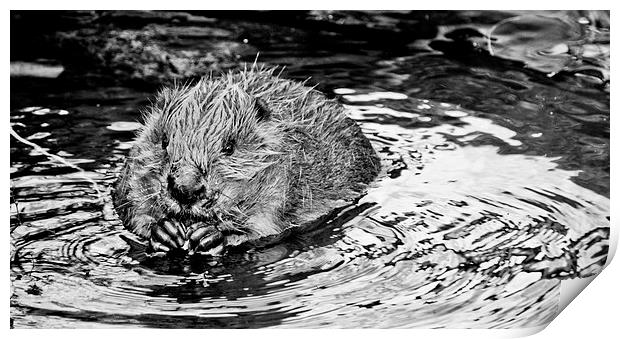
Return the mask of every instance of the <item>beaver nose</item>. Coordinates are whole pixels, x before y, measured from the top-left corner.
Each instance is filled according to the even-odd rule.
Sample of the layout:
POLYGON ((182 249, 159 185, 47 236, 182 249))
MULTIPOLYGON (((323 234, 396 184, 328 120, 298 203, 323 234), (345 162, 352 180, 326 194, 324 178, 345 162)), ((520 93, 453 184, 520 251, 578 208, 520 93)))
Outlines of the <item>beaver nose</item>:
POLYGON ((200 196, 204 194, 205 190, 204 185, 200 181, 193 178, 176 178, 171 174, 167 176, 168 185, 168 189, 172 197, 178 201, 183 204, 189 204, 195 202, 200 196))

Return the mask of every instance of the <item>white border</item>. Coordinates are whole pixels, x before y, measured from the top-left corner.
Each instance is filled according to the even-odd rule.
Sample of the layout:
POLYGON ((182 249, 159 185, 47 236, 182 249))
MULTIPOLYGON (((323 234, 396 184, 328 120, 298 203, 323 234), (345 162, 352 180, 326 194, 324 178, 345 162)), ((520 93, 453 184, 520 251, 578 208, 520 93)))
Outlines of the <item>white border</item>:
MULTIPOLYGON (((242 9, 246 10, 277 9, 409 9, 413 8, 421 10, 448 9, 612 9, 612 22, 615 22, 617 5, 609 1, 559 1, 521 0, 517 2, 501 1, 423 1, 419 2, 386 0, 376 1, 351 1, 315 0, 304 2, 264 0, 257 1, 198 2, 186 0, 167 1, 156 0, 144 1, 109 0, 104 2, 58 1, 25 1, 6 3, 8 9, 170 9, 174 8, 213 9, 242 9)), ((540 328, 517 330, 310 330, 247 330, 241 331, 219 330, 117 330, 113 333, 100 330, 89 331, 77 330, 9 330, 6 323, 7 335, 14 337, 28 337, 35 336, 67 338, 89 336, 100 337, 114 335, 123 337, 141 335, 151 338, 190 337, 222 336, 236 338, 249 336, 271 338, 304 338, 318 335, 341 338, 366 336, 370 337, 386 335, 400 337, 420 336, 438 338, 503 338, 535 334, 540 328)), ((617 321, 620 279, 620 266, 616 260, 609 265, 576 300, 569 305, 547 328, 535 337, 540 338, 610 337, 612 333, 617 334, 617 321)), ((1 151, 5 164, 1 169, 4 175, 4 207, 2 215, 8 226, 9 185, 8 172, 10 165, 8 125, 1 151)), ((10 85, 9 80, 9 52, 3 52, 4 65, 3 100, 4 108, 8 109, 10 85)), ((615 252, 618 236, 618 210, 612 209, 612 243, 610 247, 610 260, 615 252)), ((612 154, 618 154, 618 117, 613 117, 611 121, 612 127, 612 154)), ((10 22, 8 10, 3 22, 2 45, 8 50, 10 22)), ((612 174, 611 202, 618 201, 618 180, 612 174)), ((563 293, 576 295, 583 285, 574 284, 578 287, 564 287, 563 293)), ((617 64, 612 57, 612 78, 616 79, 617 64)), ((611 161, 614 172, 618 167, 618 158, 613 156, 611 161)), ((5 259, 2 270, 9 273, 9 262, 5 259)), ((612 112, 617 106, 617 100, 611 95, 612 112)), ((8 322, 10 307, 6 307, 4 320, 8 322)), ((9 254, 8 243, 6 239, 1 246, 7 246, 5 253, 9 254)), ((8 301, 10 287, 4 289, 8 301)), ((9 120, 7 111, 4 120, 9 120)), ((612 46, 617 46, 617 42, 612 42, 612 46)), ((612 41, 617 36, 612 34, 612 41)))

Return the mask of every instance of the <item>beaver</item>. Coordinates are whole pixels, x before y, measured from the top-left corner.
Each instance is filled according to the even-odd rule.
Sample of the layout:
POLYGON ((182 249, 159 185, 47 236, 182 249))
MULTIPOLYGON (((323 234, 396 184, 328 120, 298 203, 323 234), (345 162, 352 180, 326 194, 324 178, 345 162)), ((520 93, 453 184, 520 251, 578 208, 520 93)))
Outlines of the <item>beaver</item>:
POLYGON ((177 85, 162 89, 144 115, 144 122, 126 160, 113 192, 113 201, 119 216, 128 230, 149 241, 151 252, 176 251, 221 255, 225 249, 264 238, 276 236, 287 230, 302 227, 359 198, 380 170, 380 162, 369 141, 355 122, 346 116, 343 106, 303 83, 284 79, 271 68, 257 66, 245 70, 223 74, 217 77, 207 76, 191 85, 177 85))

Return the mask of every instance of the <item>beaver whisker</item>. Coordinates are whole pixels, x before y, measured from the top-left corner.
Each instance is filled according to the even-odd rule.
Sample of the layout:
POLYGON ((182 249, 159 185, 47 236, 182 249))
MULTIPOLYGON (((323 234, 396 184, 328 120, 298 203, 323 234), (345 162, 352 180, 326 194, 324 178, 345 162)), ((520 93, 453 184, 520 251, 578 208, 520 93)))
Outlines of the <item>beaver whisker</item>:
POLYGON ((160 193, 158 192, 154 192, 145 196, 143 196, 143 200, 139 203, 144 203, 148 202, 151 198, 156 196, 160 193))
MULTIPOLYGON (((136 202, 138 208, 140 207, 148 201, 148 199, 149 199, 157 195, 160 192, 153 192, 143 196, 141 195, 142 200, 136 202)), ((134 201, 128 200, 127 201, 115 207, 117 208, 121 208, 127 205, 134 203, 134 201)))
POLYGON ((116 206, 117 209, 120 209, 128 205, 133 203, 134 202, 127 200, 129 201, 127 201, 124 203, 116 206))
POLYGON ((230 200, 232 200, 234 199, 230 196, 221 191, 218 191, 218 193, 219 195, 224 197, 230 200))
POLYGON ((142 165, 142 167, 147 168, 156 167, 160 167, 161 165, 161 163, 159 162, 155 162, 153 163, 142 165))

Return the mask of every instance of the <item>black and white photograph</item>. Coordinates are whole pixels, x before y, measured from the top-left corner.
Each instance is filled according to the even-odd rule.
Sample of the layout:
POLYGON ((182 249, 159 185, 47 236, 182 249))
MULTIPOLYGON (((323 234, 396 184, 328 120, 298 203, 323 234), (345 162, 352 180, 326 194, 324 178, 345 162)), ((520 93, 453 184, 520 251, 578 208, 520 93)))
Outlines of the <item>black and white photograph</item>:
POLYGON ((413 2, 410 10, 10 10, 10 302, 10 329, 163 329, 543 329, 570 303, 566 286, 585 286, 610 262, 612 238, 610 224, 610 10, 416 10, 413 2))

